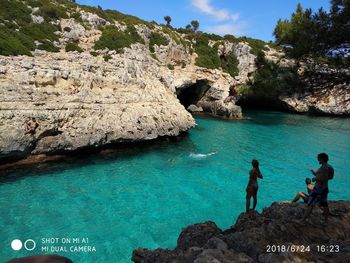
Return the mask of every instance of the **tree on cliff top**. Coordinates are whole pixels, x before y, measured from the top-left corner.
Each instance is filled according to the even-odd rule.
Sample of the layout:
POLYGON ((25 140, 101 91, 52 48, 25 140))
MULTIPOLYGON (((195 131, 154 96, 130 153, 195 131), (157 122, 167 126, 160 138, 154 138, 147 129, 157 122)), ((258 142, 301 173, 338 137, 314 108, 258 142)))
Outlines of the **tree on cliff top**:
POLYGON ((290 48, 290 54, 295 57, 300 57, 304 55, 324 55, 329 49, 338 45, 346 44, 350 44, 350 0, 332 0, 331 5, 330 12, 327 12, 321 8, 315 13, 310 9, 303 9, 301 5, 299 4, 289 20, 278 20, 277 24, 274 30, 274 34, 277 44, 286 46, 290 48))
POLYGON ((191 23, 192 28, 195 33, 198 29, 199 27, 199 22, 196 20, 192 20, 191 23))
POLYGON ((170 24, 172 20, 170 16, 165 16, 164 19, 166 22, 166 26, 170 27, 170 24))

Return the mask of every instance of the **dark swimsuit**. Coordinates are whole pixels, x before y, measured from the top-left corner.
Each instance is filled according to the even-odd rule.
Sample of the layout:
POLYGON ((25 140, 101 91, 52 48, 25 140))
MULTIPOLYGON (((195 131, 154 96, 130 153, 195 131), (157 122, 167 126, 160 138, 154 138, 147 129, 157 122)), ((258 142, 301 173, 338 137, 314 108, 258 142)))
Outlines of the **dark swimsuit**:
POLYGON ((327 198, 328 200, 328 195, 329 191, 328 188, 323 189, 321 188, 317 188, 313 189, 309 197, 307 202, 309 207, 310 206, 315 204, 319 204, 322 207, 327 207, 328 205, 327 198))

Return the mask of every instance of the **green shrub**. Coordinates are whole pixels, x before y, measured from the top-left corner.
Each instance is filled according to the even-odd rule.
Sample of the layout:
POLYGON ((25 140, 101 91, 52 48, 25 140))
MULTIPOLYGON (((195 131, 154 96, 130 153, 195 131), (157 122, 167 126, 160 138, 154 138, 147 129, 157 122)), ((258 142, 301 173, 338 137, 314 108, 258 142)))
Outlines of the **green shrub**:
POLYGON ((104 55, 103 57, 106 62, 110 60, 112 57, 111 55, 107 54, 108 55, 104 55))
POLYGON ((224 71, 228 73, 233 77, 238 75, 239 72, 238 67, 239 62, 234 52, 230 52, 229 54, 223 57, 221 57, 221 66, 223 70, 224 71))
POLYGON ((124 14, 115 10, 110 10, 108 9, 104 11, 108 19, 107 20, 111 21, 115 20, 121 22, 122 22, 128 26, 129 27, 138 24, 150 25, 150 23, 139 18, 135 16, 129 15, 124 14))
POLYGON ((237 43, 238 41, 238 39, 232 35, 228 34, 227 33, 224 37, 224 39, 232 43, 237 43))
POLYGON ((25 35, 18 33, 13 32, 9 30, 5 27, 0 25, 0 55, 10 56, 11 55, 31 55, 30 50, 36 48, 32 46, 34 45, 34 44, 30 38, 28 39, 25 35))
POLYGON ((152 58, 158 61, 159 61, 155 53, 152 53, 150 54, 152 58))
POLYGON ((300 92, 302 90, 302 86, 295 68, 280 68, 276 63, 269 62, 262 58, 260 58, 260 62, 254 76, 254 80, 252 84, 248 93, 246 92, 249 96, 255 97, 268 100, 272 100, 277 99, 281 95, 289 95, 296 92, 300 92))
POLYGON ((209 40, 210 39, 208 34, 199 34, 195 37, 196 43, 194 46, 196 52, 198 56, 196 59, 196 65, 198 66, 207 68, 212 69, 218 68, 221 66, 221 62, 219 57, 217 53, 218 53, 217 46, 213 46, 213 47, 208 46, 209 40))
POLYGON ((55 32, 59 30, 58 26, 47 23, 43 23, 39 24, 35 24, 31 23, 22 27, 20 31, 20 32, 29 36, 33 39, 39 41, 43 40, 48 39, 52 41, 58 41, 59 37, 53 32, 55 32))
POLYGON ((78 12, 72 12, 70 17, 73 18, 74 18, 75 21, 81 24, 83 24, 83 19, 82 21, 81 14, 78 12))
POLYGON ((78 51, 80 53, 84 51, 78 46, 79 45, 75 42, 68 42, 65 47, 65 51, 67 52, 74 51, 78 51))
POLYGON ((37 49, 49 51, 47 52, 59 52, 59 48, 53 45, 53 43, 48 40, 44 40, 40 42, 42 43, 38 45, 37 49))
POLYGON ((90 53, 91 55, 96 57, 97 55, 98 57, 99 53, 95 51, 90 51, 90 53))
POLYGON ((69 27, 65 27, 62 29, 66 32, 70 32, 71 30, 71 28, 69 27))
POLYGON ((174 65, 170 64, 167 64, 168 69, 173 70, 174 70, 174 65))
POLYGON ((153 53, 155 52, 154 48, 154 44, 155 45, 161 46, 161 45, 165 46, 169 44, 169 42, 167 38, 166 38, 162 35, 158 33, 154 32, 152 32, 149 38, 150 39, 149 48, 152 54, 153 53))
POLYGON ((96 50, 108 48, 110 50, 115 50, 118 52, 122 52, 123 48, 132 46, 131 45, 131 44, 139 42, 140 43, 144 43, 143 39, 140 37, 134 27, 130 27, 125 31, 119 31, 116 27, 112 26, 107 26, 102 30, 102 35, 99 40, 95 42, 94 49, 96 50))
POLYGON ((240 40, 238 41, 244 41, 248 43, 252 49, 251 48, 251 53, 257 56, 259 52, 263 52, 261 51, 266 50, 268 49, 265 46, 265 45, 269 44, 261 40, 246 37, 242 37, 238 39, 240 40))
POLYGON ((64 7, 57 5, 51 2, 50 2, 48 3, 47 3, 40 8, 38 14, 42 16, 46 21, 57 20, 61 18, 68 18, 68 16, 64 7))
POLYGON ((244 96, 249 96, 251 94, 251 90, 249 85, 245 84, 243 84, 239 86, 238 89, 238 94, 240 94, 244 96))
POLYGON ((15 20, 18 25, 20 26, 25 25, 29 23, 31 23, 31 11, 23 2, 15 0, 0 0, 0 21, 2 24, 6 20, 11 21, 15 20))

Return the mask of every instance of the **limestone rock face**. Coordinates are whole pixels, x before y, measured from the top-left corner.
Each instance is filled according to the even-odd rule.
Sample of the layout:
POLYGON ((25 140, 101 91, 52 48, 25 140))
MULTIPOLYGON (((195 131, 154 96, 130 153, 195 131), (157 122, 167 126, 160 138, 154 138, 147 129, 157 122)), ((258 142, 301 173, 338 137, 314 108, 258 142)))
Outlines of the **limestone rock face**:
POLYGON ((192 113, 201 112, 203 112, 203 108, 201 107, 199 107, 193 104, 191 104, 188 108, 187 106, 187 110, 192 113))
POLYGON ((281 97, 281 101, 284 102, 286 107, 292 111, 304 113, 308 112, 320 114, 337 115, 350 115, 350 69, 337 69, 331 68, 327 65, 323 64, 318 64, 310 60, 303 63, 300 63, 298 69, 298 73, 305 86, 305 92, 286 97, 281 97))
POLYGON ((225 56, 232 52, 234 53, 237 58, 239 62, 238 67, 239 72, 235 79, 234 85, 246 84, 249 80, 252 80, 253 74, 257 69, 255 59, 256 61, 256 56, 251 53, 251 48, 248 43, 244 42, 233 43, 226 40, 218 47, 218 56, 225 56))
POLYGON ((133 251, 132 260, 137 263, 152 262, 225 262, 261 262, 265 263, 306 262, 347 262, 350 255, 349 247, 350 243, 350 227, 349 223, 350 215, 350 202, 337 201, 328 203, 332 214, 327 225, 322 222, 323 218, 321 209, 315 209, 311 217, 310 222, 302 225, 294 221, 300 219, 305 211, 306 205, 302 203, 296 206, 285 203, 274 203, 260 214, 256 212, 242 213, 238 218, 236 224, 229 229, 224 231, 220 230, 212 221, 189 226, 182 231, 178 239, 175 250, 157 249, 153 251, 139 248, 133 251), (323 252, 318 252, 317 245, 322 245, 326 246, 333 245, 339 246, 341 253, 323 252), (281 250, 272 254, 267 251, 268 247, 273 245, 280 246, 281 250), (304 248, 304 252, 299 251, 304 248))
MULTIPOLYGON (((0 57, 0 95, 1 99, 0 108, 0 158, 23 158, 30 154, 51 153, 75 150, 86 147, 95 147, 121 141, 133 141, 154 139, 160 136, 173 136, 187 130, 195 125, 193 118, 179 102, 173 90, 163 84, 160 80, 158 75, 159 67, 142 52, 130 52, 135 55, 126 54, 115 56, 106 63, 102 57, 94 57, 87 53, 43 53, 34 57, 0 57)), ((136 50, 144 48, 141 44, 136 50)))
POLYGON ((82 20, 87 22, 89 24, 94 27, 102 26, 103 25, 110 24, 109 22, 104 19, 100 17, 96 14, 84 11, 85 10, 81 10, 80 12, 82 20))
POLYGON ((73 18, 69 19, 61 19, 60 24, 60 25, 63 30, 62 34, 61 32, 61 38, 62 36, 61 42, 65 42, 65 43, 69 41, 78 41, 86 35, 86 31, 84 27, 80 24, 76 22, 73 18))

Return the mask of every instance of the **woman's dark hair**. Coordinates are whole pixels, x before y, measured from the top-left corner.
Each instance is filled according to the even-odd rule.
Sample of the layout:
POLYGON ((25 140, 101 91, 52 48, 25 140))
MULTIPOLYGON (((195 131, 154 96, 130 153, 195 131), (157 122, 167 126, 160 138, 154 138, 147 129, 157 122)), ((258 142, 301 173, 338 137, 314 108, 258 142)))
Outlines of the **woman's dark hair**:
POLYGON ((305 181, 305 183, 308 184, 306 185, 311 184, 311 182, 312 182, 310 178, 306 178, 305 181))
POLYGON ((252 161, 252 166, 254 167, 258 167, 259 163, 258 160, 254 159, 252 161))
POLYGON ((325 153, 320 153, 320 155, 319 153, 317 157, 322 160, 327 162, 329 159, 328 155, 325 153))

